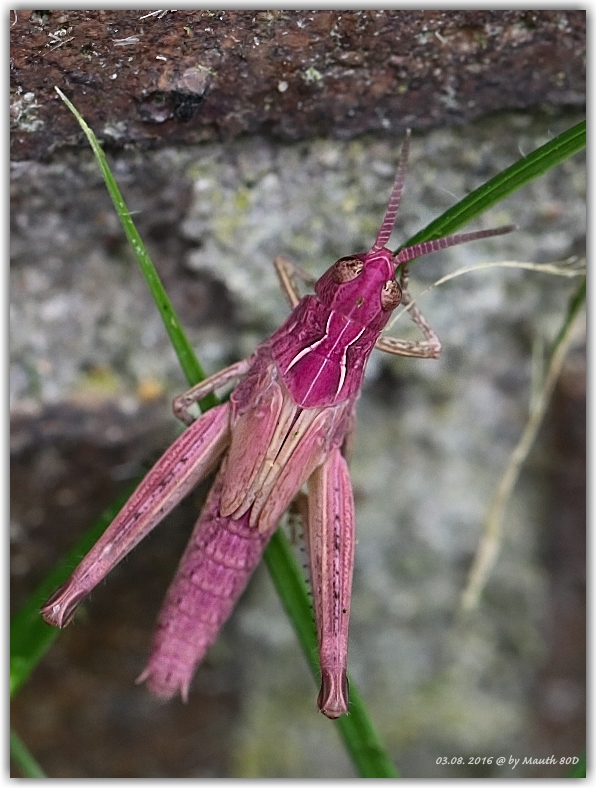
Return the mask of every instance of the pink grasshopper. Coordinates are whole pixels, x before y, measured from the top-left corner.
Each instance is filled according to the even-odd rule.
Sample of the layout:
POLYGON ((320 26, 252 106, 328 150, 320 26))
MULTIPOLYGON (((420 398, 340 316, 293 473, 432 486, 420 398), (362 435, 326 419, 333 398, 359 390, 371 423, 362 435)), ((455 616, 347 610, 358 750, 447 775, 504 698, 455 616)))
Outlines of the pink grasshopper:
POLYGON ((388 207, 376 240, 368 252, 341 258, 314 284, 315 294, 300 298, 295 276, 310 281, 284 258, 274 262, 293 310, 286 322, 247 359, 238 362, 202 382, 174 401, 174 413, 188 426, 147 475, 111 525, 71 575, 41 609, 47 623, 65 627, 85 595, 221 460, 220 468, 160 612, 149 663, 137 681, 145 681, 155 694, 168 699, 178 691, 186 701, 192 676, 238 600, 282 516, 303 485, 308 482, 306 528, 321 674, 318 708, 332 719, 348 712, 347 651, 355 536, 354 504, 345 453, 353 425, 366 362, 373 348, 404 356, 438 358, 441 348, 437 337, 413 303, 409 314, 425 336, 423 341, 415 342, 380 336, 393 310, 402 302, 408 304, 407 263, 414 258, 461 243, 509 232, 512 226, 440 238, 392 252, 384 246, 392 233, 402 193, 409 145, 409 132, 404 142, 388 207), (242 378, 228 401, 195 420, 188 408, 205 396, 236 378, 242 378), (400 282, 395 271, 401 265, 400 282))

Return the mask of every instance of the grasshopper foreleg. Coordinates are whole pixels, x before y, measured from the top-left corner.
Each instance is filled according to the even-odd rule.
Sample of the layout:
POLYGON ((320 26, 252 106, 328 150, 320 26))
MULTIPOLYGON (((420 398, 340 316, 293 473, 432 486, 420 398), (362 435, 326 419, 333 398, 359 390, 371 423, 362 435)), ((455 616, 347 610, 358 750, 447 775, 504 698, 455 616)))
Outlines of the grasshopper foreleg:
POLYGON ((189 408, 207 395, 215 391, 228 383, 232 380, 246 375, 250 368, 252 363, 252 358, 247 358, 233 364, 216 373, 200 382, 183 394, 175 398, 173 402, 173 411, 175 416, 187 425, 191 425, 197 418, 190 412, 189 408))
POLYGON ((407 311, 411 319, 421 331, 425 338, 421 341, 399 339, 389 336, 382 336, 375 342, 375 347, 382 351, 397 355, 421 358, 439 358, 441 351, 441 343, 438 337, 416 305, 412 303, 412 298, 408 288, 409 275, 408 266, 404 263, 401 270, 400 283, 402 290, 402 305, 406 306, 411 305, 407 311))
POLYGON ((289 303, 293 310, 301 299, 301 295, 296 280, 299 279, 313 288, 318 278, 312 276, 295 264, 288 258, 280 256, 274 259, 274 264, 280 283, 281 288, 289 303))

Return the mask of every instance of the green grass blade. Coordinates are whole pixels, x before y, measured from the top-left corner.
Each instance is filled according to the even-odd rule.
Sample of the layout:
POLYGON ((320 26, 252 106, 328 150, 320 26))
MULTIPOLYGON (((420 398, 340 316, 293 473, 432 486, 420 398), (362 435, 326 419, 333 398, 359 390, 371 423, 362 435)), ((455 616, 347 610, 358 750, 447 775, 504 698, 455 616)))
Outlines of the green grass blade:
POLYGON ((46 775, 28 749, 17 734, 11 728, 10 735, 10 751, 11 757, 21 770, 25 778, 46 778, 46 775))
POLYGON ((350 680, 350 714, 339 718, 336 722, 348 751, 361 776, 368 777, 397 778, 401 776, 394 766, 374 726, 358 688, 350 680))
POLYGON ((314 623, 312 606, 308 594, 308 588, 303 573, 299 570, 289 541, 279 529, 273 536, 265 555, 265 561, 276 589, 285 608, 295 619, 294 626, 310 666, 316 673, 318 669, 316 632, 314 623))
MULTIPOLYGON (((317 641, 311 604, 306 583, 287 539, 279 530, 274 535, 265 554, 265 560, 280 598, 293 623, 302 648, 316 681, 320 681, 320 670, 318 660, 317 641)), ((383 746, 362 699, 354 683, 350 680, 350 714, 335 721, 348 752, 360 776, 368 778, 375 777, 400 777, 383 746)))
POLYGON ((585 749, 579 758, 579 762, 573 767, 565 777, 570 778, 586 778, 586 754, 585 749))
POLYGON ((45 578, 10 621, 10 690, 11 696, 21 687, 60 632, 58 628, 50 626, 41 618, 40 607, 56 589, 59 585, 67 579, 81 559, 95 543, 111 522, 130 495, 136 485, 131 483, 126 490, 98 519, 84 534, 45 578))
POLYGON ((475 190, 409 239, 403 246, 408 246, 451 234, 505 198, 584 148, 586 144, 586 122, 583 121, 542 146, 527 156, 512 165, 475 190))
MULTIPOLYGON (((137 230, 110 169, 103 151, 93 132, 73 105, 56 86, 57 93, 75 116, 86 136, 94 153, 113 203, 129 241, 150 289, 182 368, 191 386, 205 378, 204 372, 184 332, 171 302, 162 284, 137 230)), ((202 410, 215 406, 218 399, 213 395, 209 395, 200 402, 202 410)))

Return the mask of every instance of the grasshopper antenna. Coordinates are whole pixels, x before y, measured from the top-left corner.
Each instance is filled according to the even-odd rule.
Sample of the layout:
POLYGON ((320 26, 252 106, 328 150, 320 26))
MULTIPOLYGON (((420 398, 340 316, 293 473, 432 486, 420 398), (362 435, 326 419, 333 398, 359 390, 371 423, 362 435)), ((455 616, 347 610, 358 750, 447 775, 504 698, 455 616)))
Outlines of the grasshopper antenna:
POLYGON ((401 151, 396 174, 387 210, 375 242, 368 253, 376 252, 384 248, 393 230, 399 207, 405 179, 405 175, 409 150, 409 146, 411 134, 411 130, 407 129, 405 139, 401 151))
POLYGON ((405 247, 398 251, 393 258, 396 265, 402 264, 429 253, 472 241, 508 233, 517 229, 517 225, 507 225, 498 228, 476 231, 439 238, 413 245, 409 247, 405 247))
MULTIPOLYGON (((429 253, 472 241, 508 233, 517 229, 517 225, 508 225, 497 228, 453 235, 428 241, 398 250, 393 258, 396 266, 429 253)), ((407 129, 405 138, 401 151, 396 174, 388 206, 377 237, 368 254, 377 252, 384 248, 392 233, 399 207, 404 185, 409 149, 411 130, 407 129)))

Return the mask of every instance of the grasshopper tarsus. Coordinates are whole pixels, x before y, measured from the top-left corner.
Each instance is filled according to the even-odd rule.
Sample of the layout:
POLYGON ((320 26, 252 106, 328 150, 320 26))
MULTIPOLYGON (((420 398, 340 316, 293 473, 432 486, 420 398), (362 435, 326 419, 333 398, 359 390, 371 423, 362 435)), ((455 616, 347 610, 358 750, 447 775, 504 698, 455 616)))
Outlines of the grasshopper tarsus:
POLYGON ((72 591, 73 582, 69 579, 60 586, 41 608, 42 615, 47 624, 62 628, 71 622, 78 606, 82 600, 86 595, 86 591, 82 591, 78 593, 72 591))
POLYGON ((349 709, 349 690, 347 674, 345 668, 321 668, 321 688, 318 696, 317 703, 319 710, 327 717, 331 719, 336 719, 347 713, 349 709))

